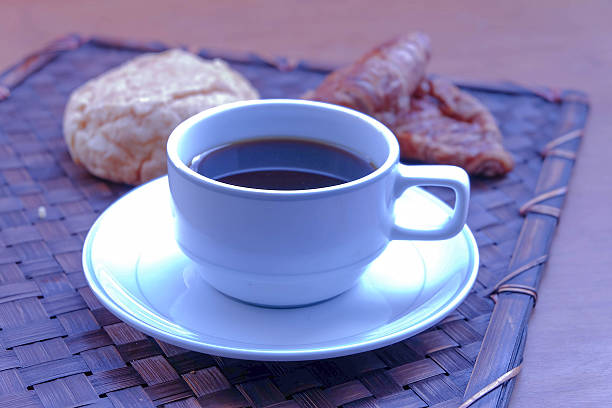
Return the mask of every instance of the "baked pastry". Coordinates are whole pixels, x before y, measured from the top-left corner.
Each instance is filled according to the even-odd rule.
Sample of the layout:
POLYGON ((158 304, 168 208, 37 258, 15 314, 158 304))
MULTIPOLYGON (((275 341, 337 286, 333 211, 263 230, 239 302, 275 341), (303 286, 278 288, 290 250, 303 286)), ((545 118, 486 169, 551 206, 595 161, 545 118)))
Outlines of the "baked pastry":
POLYGON ((396 114, 409 109, 411 96, 418 86, 425 74, 425 68, 430 56, 430 44, 428 36, 420 32, 416 32, 389 41, 368 52, 354 63, 348 66, 337 70, 328 75, 316 90, 303 96, 308 99, 332 103, 348 107, 378 118, 386 123, 392 122, 396 114))
POLYGON ((139 184, 166 173, 166 156, 165 147, 169 134, 183 120, 203 110, 229 102, 258 98, 258 93, 244 77, 232 69, 222 60, 204 60, 183 50, 175 49, 160 53, 140 56, 89 81, 73 92, 65 109, 63 125, 65 139, 73 160, 85 166, 92 174, 109 180, 131 184, 139 184))
POLYGON ((352 108, 377 118, 393 130, 400 144, 401 157, 430 163, 459 165, 472 175, 495 176, 503 175, 513 169, 513 158, 502 146, 502 136, 491 113, 477 99, 456 87, 450 82, 441 78, 430 80, 425 77, 425 70, 430 54, 429 41, 426 35, 419 32, 387 42, 368 53, 353 64, 331 73, 316 90, 306 94, 304 98, 337 104, 352 108))
POLYGON ((420 160, 424 162, 450 164, 462 167, 470 174, 491 177, 503 175, 512 170, 514 163, 512 157, 503 147, 501 134, 492 115, 481 102, 469 94, 462 91, 446 79, 439 78, 429 80, 423 80, 411 100, 411 108, 401 113, 391 126, 399 142, 402 157, 420 160))

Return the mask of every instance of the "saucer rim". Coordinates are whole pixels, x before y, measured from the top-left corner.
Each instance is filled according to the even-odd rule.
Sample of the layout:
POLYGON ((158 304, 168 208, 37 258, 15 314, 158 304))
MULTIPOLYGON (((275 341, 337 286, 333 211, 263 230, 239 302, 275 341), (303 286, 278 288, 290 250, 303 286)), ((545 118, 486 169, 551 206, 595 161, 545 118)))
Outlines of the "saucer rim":
MULTIPOLYGON (((190 350, 223 357, 264 361, 293 361, 314 360, 344 356, 372 350, 398 342, 422 332, 438 323, 458 307, 469 294, 477 278, 479 267, 479 250, 473 234, 466 224, 459 234, 464 236, 470 254, 471 270, 464 282, 457 290, 455 295, 443 306, 439 308, 432 314, 417 323, 386 335, 363 341, 320 348, 308 348, 292 350, 280 350, 274 349, 233 347, 210 343, 177 335, 137 318, 113 301, 112 297, 105 291, 96 276, 90 257, 93 242, 97 232, 110 210, 128 196, 137 193, 143 188, 167 178, 166 175, 152 180, 127 192, 106 208, 98 217, 90 229, 84 242, 82 253, 82 264, 85 277, 89 286, 100 302, 113 314, 125 323, 156 339, 190 350)), ((419 187, 415 187, 421 194, 425 195, 431 202, 450 214, 451 208, 438 198, 419 187)), ((386 323, 377 327, 384 327, 386 323)))

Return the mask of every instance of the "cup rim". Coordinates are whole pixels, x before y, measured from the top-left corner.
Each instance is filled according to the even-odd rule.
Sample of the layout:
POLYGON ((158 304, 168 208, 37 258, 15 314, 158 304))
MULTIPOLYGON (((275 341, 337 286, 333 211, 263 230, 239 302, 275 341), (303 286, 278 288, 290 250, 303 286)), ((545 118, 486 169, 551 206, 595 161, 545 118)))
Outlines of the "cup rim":
POLYGON ((207 109, 181 122, 171 133, 168 139, 166 149, 168 165, 173 167, 179 175, 197 185, 205 185, 218 191, 243 196, 266 198, 291 198, 320 197, 356 189, 372 183, 391 170, 399 159, 399 144, 393 133, 383 124, 374 118, 352 109, 324 102, 289 99, 263 99, 234 102, 207 109), (189 168, 180 158, 178 154, 178 145, 189 129, 196 124, 208 118, 226 111, 246 107, 263 105, 281 105, 308 106, 336 112, 354 117, 377 130, 385 140, 389 149, 389 153, 383 164, 370 173, 360 178, 349 182, 327 187, 301 190, 271 190, 237 186, 221 182, 202 175, 189 168))

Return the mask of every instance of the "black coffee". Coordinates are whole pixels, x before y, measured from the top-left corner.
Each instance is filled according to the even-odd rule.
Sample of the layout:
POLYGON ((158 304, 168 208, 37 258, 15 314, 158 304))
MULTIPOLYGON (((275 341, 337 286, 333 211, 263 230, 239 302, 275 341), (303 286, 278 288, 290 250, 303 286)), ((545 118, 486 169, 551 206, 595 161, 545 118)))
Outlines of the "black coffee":
POLYGON ((370 173, 375 169, 373 165, 352 153, 337 147, 318 142, 295 139, 282 139, 260 139, 230 144, 196 155, 190 165, 191 169, 207 177, 233 185, 253 188, 275 190, 305 190, 332 186, 356 180, 370 173))

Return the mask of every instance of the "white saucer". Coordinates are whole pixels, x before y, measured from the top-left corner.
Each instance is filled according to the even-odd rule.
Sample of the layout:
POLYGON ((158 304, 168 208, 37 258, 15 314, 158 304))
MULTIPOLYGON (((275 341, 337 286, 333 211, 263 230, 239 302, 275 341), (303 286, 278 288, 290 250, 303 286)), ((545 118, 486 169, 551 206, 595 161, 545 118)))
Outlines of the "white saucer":
MULTIPOLYGON (((127 323, 156 338, 188 349, 226 357, 261 360, 307 360, 333 357, 371 350, 405 339, 434 325, 458 306, 468 294, 477 276, 478 264, 478 250, 473 236, 467 226, 457 237, 442 241, 393 241, 371 265, 355 287, 331 300, 305 307, 289 309, 271 309, 244 304, 218 292, 201 279, 194 265, 179 249, 173 238, 173 222, 167 178, 163 177, 133 190, 108 208, 93 225, 86 239, 83 252, 84 273, 93 291, 110 311, 127 323)), ((451 211, 444 203, 421 189, 409 189, 397 202, 395 209, 398 223, 409 226, 429 226, 442 223, 451 211)))

